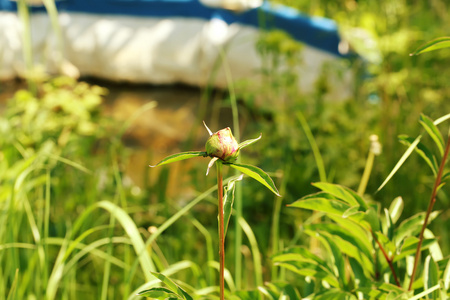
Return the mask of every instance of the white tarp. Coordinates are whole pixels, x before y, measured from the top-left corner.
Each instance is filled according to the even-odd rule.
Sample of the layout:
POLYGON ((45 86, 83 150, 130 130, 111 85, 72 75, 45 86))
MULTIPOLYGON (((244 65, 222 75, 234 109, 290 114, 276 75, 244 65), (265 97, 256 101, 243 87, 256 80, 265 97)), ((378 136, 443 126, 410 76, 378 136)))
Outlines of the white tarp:
MULTIPOLYGON (((60 13, 59 18, 62 31, 62 43, 65 62, 61 64, 58 42, 47 15, 43 13, 31 14, 32 44, 32 52, 34 56, 34 63, 42 65, 50 72, 62 72, 76 74, 77 68, 81 75, 90 75, 111 80, 158 84, 182 83, 199 86, 207 84, 220 53, 226 49, 226 62, 230 69, 233 80, 258 78, 258 71, 261 67, 261 59, 255 48, 255 43, 258 38, 258 28, 243 26, 237 23, 229 24, 219 19, 206 20, 189 18, 175 18, 165 19, 72 13, 60 13)), ((22 52, 22 25, 16 13, 0 12, 0 79, 6 79, 24 75, 25 70, 22 52)), ((312 91, 324 63, 336 61, 341 59, 311 47, 305 46, 301 54, 303 63, 298 67, 300 88, 306 92, 312 91)), ((347 69, 342 77, 331 75, 332 89, 326 98, 337 99, 345 98, 350 94, 351 75, 347 69)), ((217 74, 214 85, 222 88, 228 86, 223 66, 217 74)))

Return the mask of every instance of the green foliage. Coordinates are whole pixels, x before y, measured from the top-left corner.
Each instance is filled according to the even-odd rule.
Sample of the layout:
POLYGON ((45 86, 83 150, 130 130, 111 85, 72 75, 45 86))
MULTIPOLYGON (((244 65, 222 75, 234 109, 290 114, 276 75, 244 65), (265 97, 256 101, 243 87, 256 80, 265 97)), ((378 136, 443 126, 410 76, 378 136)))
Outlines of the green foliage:
MULTIPOLYGON (((321 212, 326 218, 321 221, 303 226, 303 233, 322 244, 320 248, 290 247, 272 257, 274 263, 301 276, 313 278, 315 283, 314 299, 325 297, 332 299, 356 299, 361 296, 365 299, 390 299, 393 295, 399 299, 409 298, 413 295, 419 295, 439 299, 441 294, 446 295, 449 289, 443 284, 446 279, 446 267, 448 258, 443 258, 438 241, 431 232, 426 239, 424 234, 427 225, 438 216, 440 212, 432 212, 433 205, 436 200, 436 190, 441 184, 443 168, 448 158, 450 135, 446 144, 433 121, 422 114, 419 122, 425 127, 425 131, 432 137, 439 154, 440 167, 433 168, 436 180, 428 211, 419 213, 399 223, 405 205, 401 197, 395 198, 388 209, 381 210, 378 203, 365 200, 355 192, 336 184, 324 183, 312 184, 322 191, 303 197, 289 206, 321 212), (426 258, 423 264, 423 274, 420 280, 415 281, 415 273, 420 253, 424 253, 428 250, 430 254, 426 258), (315 252, 321 252, 319 257, 315 252)), ((429 164, 430 160, 438 160, 424 145, 416 142, 411 142, 407 151, 408 155, 417 147, 419 155, 429 164), (426 157, 425 152, 430 154, 426 157)), ((405 154, 394 169, 397 171, 406 159, 405 154)), ((405 142, 413 140, 404 137, 405 142)))

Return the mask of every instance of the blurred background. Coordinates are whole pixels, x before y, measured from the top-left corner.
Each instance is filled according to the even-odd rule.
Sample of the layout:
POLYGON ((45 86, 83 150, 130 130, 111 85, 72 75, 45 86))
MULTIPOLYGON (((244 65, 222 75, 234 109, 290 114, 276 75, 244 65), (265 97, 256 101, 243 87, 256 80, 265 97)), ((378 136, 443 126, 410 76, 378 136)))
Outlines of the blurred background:
MULTIPOLYGON (((131 299, 149 278, 144 264, 135 253, 146 241, 155 270, 164 271, 198 289, 215 283, 217 208, 211 188, 215 183, 214 175, 205 176, 207 160, 200 158, 153 169, 147 167, 172 153, 203 149, 208 134, 202 124, 203 119, 214 132, 229 125, 238 141, 256 138, 262 132, 262 140, 241 152, 241 161, 259 166, 270 174, 284 197, 276 198, 258 183, 245 178, 239 185, 240 202, 237 213, 249 224, 262 256, 260 267, 264 280, 274 280, 270 256, 286 245, 310 243, 301 236, 301 225, 311 221, 309 212, 285 206, 316 190, 310 183, 321 181, 337 183, 355 190, 359 187, 371 144, 370 135, 377 135, 383 149, 375 159, 370 179, 364 191, 365 198, 386 207, 400 195, 406 204, 404 218, 426 210, 434 180, 434 173, 418 155, 412 155, 384 188, 376 192, 407 148, 398 138, 402 134, 415 137, 424 132, 418 121, 422 113, 434 120, 450 112, 449 68, 450 50, 437 51, 433 55, 409 56, 422 43, 450 33, 449 6, 444 0, 395 1, 211 0, 0 0, 0 275, 0 299, 62 299, 131 299), (181 215, 176 214, 206 192, 204 199, 181 215)), ((255 247, 232 217, 227 237, 227 264, 237 289, 254 289, 258 283, 252 275, 256 268, 252 256, 255 247)), ((439 239, 445 254, 449 249, 449 189, 445 186, 440 192, 435 208, 442 213, 430 226, 439 239)))

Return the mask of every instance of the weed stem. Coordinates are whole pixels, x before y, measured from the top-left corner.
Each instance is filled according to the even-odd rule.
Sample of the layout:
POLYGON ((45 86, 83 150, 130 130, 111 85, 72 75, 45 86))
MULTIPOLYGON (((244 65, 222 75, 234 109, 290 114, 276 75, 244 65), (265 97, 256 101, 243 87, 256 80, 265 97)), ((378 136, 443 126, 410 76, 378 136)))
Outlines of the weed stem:
POLYGON ((414 281, 415 275, 417 268, 424 236, 424 232, 427 226, 430 214, 431 214, 433 207, 436 201, 436 197, 440 184, 441 186, 441 181, 444 168, 450 149, 450 133, 448 137, 445 150, 439 169, 435 182, 432 192, 431 197, 422 228, 419 236, 419 240, 416 251, 415 256, 414 264, 412 272, 408 290, 411 290, 414 281))

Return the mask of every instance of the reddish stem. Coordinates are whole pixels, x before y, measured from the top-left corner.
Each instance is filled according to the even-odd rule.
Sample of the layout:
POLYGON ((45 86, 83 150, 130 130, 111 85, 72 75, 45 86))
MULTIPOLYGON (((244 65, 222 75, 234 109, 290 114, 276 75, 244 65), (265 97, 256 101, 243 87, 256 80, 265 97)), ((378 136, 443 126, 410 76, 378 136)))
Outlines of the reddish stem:
POLYGON ((384 248, 376 237, 375 234, 372 233, 372 235, 377 244, 382 252, 382 253, 390 268, 397 286, 400 287, 401 287, 400 283, 396 274, 392 261, 391 257, 390 259, 384 248))
POLYGON ((225 249, 224 222, 223 199, 223 187, 222 164, 218 160, 216 164, 217 168, 217 172, 218 192, 218 199, 219 221, 219 237, 220 243, 219 247, 220 273, 220 300, 224 300, 224 279, 225 257, 225 249))
POLYGON ((436 201, 436 197, 441 181, 444 168, 450 149, 450 136, 449 134, 447 141, 445 150, 435 182, 432 193, 428 208, 426 214, 424 222, 419 236, 419 240, 415 255, 414 265, 408 290, 411 290, 414 280, 420 256, 420 252, 424 237, 424 232, 427 226, 432 209, 436 201))

